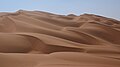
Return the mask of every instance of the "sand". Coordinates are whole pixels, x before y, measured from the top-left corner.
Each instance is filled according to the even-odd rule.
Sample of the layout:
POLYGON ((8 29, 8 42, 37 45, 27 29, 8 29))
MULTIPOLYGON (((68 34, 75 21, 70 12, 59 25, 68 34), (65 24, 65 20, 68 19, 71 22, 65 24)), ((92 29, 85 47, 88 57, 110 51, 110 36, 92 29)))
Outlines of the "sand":
POLYGON ((33 11, 19 10, 19 11, 12 13, 0 13, 0 67, 120 67, 120 21, 110 18, 108 18, 101 16, 90 14, 85 14, 78 16, 71 14, 66 16, 64 15, 60 15, 39 11, 33 11))

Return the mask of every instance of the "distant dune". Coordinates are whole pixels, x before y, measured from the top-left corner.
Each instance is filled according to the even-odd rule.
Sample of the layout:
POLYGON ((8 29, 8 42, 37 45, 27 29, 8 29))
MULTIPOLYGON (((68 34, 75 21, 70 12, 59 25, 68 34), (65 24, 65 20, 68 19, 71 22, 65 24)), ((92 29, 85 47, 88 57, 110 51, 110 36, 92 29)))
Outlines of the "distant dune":
POLYGON ((70 14, 66 16, 64 15, 58 15, 40 11, 30 11, 20 10, 14 13, 0 13, 0 67, 120 67, 120 21, 113 19, 91 14, 84 14, 79 16, 73 15, 75 14, 70 14))

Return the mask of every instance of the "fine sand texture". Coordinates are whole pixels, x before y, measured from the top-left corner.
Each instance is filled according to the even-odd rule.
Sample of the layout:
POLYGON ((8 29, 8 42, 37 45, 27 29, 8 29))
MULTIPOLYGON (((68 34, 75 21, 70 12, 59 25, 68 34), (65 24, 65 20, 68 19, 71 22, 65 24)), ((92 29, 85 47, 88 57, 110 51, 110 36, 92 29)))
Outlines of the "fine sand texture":
POLYGON ((20 10, 13 13, 6 13, 4 12, 0 13, 0 67, 120 67, 120 21, 110 18, 108 18, 101 16, 90 14, 84 14, 79 16, 73 15, 75 14, 64 15, 60 15, 39 11, 32 11, 20 10))

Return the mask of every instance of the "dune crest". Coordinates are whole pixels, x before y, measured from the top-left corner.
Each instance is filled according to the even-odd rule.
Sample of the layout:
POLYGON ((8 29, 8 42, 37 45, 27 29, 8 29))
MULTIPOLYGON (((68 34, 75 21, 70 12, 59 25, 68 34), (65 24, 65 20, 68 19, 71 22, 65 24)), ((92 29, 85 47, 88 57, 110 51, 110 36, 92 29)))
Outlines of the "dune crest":
POLYGON ((120 67, 120 21, 110 18, 108 18, 101 16, 90 14, 84 14, 79 16, 73 15, 75 14, 70 14, 66 16, 64 15, 58 15, 50 13, 39 11, 32 11, 20 10, 14 13, 0 13, 0 67, 120 67))

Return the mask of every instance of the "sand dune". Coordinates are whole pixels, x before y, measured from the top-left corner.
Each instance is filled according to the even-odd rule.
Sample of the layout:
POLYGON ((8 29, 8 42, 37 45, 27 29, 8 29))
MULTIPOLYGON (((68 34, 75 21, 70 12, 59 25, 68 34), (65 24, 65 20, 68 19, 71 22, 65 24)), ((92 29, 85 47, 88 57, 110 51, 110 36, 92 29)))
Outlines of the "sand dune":
POLYGON ((100 16, 91 14, 85 14, 78 16, 72 14, 66 15, 68 16, 62 15, 58 15, 50 13, 39 11, 30 11, 20 10, 14 13, 0 13, 0 67, 120 67, 120 21, 113 19, 100 16))

